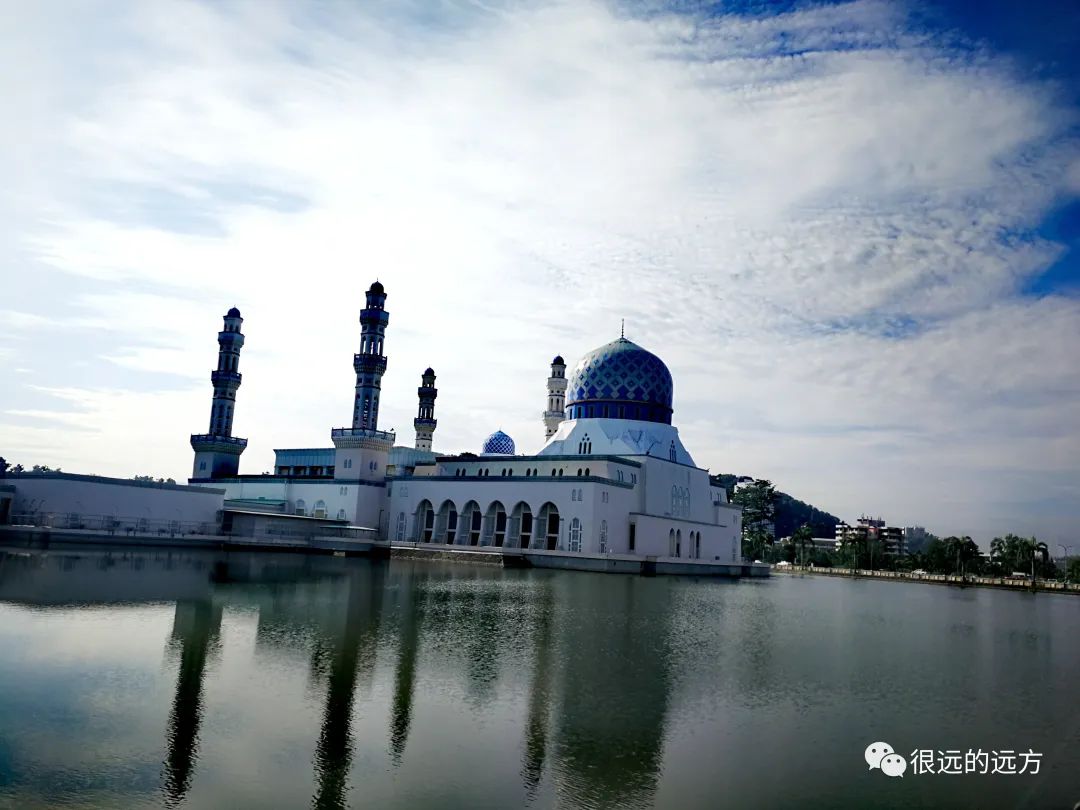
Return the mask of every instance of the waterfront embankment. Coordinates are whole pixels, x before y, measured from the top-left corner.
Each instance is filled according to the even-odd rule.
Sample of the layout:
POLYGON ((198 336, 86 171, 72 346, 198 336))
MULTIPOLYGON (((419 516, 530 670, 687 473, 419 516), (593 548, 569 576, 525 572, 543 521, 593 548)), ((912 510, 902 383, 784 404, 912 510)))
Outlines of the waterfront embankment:
POLYGON ((870 578, 901 582, 912 582, 963 587, 985 587, 1015 590, 1039 591, 1080 594, 1080 583, 1069 583, 1053 580, 1012 577, 995 577, 934 574, 922 574, 864 569, 834 568, 792 565, 788 566, 779 566, 773 565, 772 569, 774 573, 794 574, 806 574, 853 578, 870 578))

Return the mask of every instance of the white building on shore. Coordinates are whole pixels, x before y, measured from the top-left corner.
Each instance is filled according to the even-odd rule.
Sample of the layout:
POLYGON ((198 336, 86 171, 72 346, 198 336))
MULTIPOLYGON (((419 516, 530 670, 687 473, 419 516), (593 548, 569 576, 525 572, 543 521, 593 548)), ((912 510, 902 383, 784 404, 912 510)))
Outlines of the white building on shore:
POLYGON ((385 340, 389 317, 384 286, 376 281, 367 292, 359 351, 354 357, 355 393, 351 425, 329 431, 333 447, 277 450, 274 475, 239 475, 237 469, 246 441, 231 436, 232 415, 239 381, 240 312, 230 309, 222 333, 209 433, 191 436, 195 459, 191 483, 226 489, 226 511, 270 511, 287 521, 291 517, 315 518, 343 526, 369 527, 390 542, 555 552, 562 554, 739 564, 741 510, 728 502, 724 488, 710 485, 708 471, 697 466, 672 423, 674 385, 666 365, 655 355, 623 337, 583 355, 567 377, 562 356, 553 358, 543 413, 546 442, 535 455, 516 455, 514 442, 501 431, 491 435, 478 454, 441 455, 436 452, 435 373, 430 367, 421 374, 415 447, 394 446, 396 435, 377 429, 382 376, 387 367, 385 340))

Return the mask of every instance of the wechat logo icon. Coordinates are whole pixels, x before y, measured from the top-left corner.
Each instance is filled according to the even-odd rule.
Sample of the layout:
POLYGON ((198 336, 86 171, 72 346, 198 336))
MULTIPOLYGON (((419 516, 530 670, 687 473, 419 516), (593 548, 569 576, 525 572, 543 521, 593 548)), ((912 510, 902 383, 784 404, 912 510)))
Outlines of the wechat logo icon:
POLYGON ((886 775, 890 777, 902 777, 907 768, 907 762, 904 757, 895 753, 891 745, 884 742, 874 742, 867 746, 864 753, 864 758, 871 770, 878 768, 886 775))

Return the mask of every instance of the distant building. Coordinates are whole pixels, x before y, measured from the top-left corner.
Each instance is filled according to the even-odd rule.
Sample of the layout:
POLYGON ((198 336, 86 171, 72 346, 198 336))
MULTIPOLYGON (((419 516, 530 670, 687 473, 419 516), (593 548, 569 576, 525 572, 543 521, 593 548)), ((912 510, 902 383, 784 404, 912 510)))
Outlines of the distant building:
POLYGON ((836 538, 837 548, 841 544, 847 542, 878 542, 886 554, 907 554, 904 530, 899 527, 887 526, 884 520, 879 517, 873 518, 863 515, 858 520, 856 524, 852 525, 842 522, 836 526, 836 538))
MULTIPOLYGON (((836 551, 839 547, 839 541, 833 538, 813 537, 807 547, 808 551, 810 550, 822 552, 831 552, 836 551)), ((781 539, 777 542, 782 546, 789 544, 794 540, 790 535, 781 539)))

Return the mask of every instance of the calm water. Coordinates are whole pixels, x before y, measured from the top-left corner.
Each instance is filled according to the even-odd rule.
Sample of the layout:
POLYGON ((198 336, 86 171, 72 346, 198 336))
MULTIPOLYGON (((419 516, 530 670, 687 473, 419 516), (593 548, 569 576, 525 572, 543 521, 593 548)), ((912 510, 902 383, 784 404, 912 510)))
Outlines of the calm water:
POLYGON ((744 583, 488 569, 469 566, 277 555, 53 549, 0 553, 0 807, 463 807, 990 807, 1070 808, 1080 797, 1080 598, 793 576, 744 583), (878 739, 905 753, 915 749, 1033 749, 1044 754, 1040 775, 912 775, 891 779, 866 767, 862 751, 878 739))

